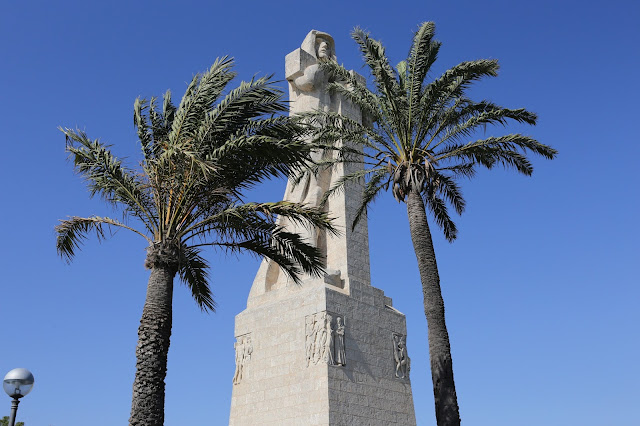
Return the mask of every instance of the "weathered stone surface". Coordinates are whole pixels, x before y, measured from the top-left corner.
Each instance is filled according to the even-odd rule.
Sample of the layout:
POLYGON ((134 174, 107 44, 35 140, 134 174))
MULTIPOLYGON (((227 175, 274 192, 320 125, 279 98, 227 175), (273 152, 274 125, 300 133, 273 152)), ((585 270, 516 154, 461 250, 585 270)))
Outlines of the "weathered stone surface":
MULTIPOLYGON (((295 228, 292 224, 283 224, 301 234, 326 253, 327 274, 319 278, 306 277, 301 285, 296 285, 286 279, 276 266, 263 261, 255 278, 245 310, 236 317, 235 334, 240 342, 251 342, 250 361, 237 356, 237 363, 241 363, 241 381, 235 377, 229 425, 416 425, 407 363, 399 370, 407 374, 396 374, 400 355, 396 336, 406 337, 405 315, 392 307, 392 301, 380 290, 370 285, 368 235, 366 217, 352 232, 351 225, 360 201, 361 188, 349 185, 344 192, 329 200, 328 211, 336 219, 342 235, 335 237, 295 228)), ((325 92, 326 78, 318 68, 318 61, 335 58, 335 45, 330 35, 317 31, 311 31, 298 49, 286 56, 286 75, 290 88, 291 114, 318 108, 336 111, 361 121, 359 110, 338 96, 325 92)), ((295 187, 289 183, 284 199, 312 204, 341 176, 351 171, 344 165, 295 187)))

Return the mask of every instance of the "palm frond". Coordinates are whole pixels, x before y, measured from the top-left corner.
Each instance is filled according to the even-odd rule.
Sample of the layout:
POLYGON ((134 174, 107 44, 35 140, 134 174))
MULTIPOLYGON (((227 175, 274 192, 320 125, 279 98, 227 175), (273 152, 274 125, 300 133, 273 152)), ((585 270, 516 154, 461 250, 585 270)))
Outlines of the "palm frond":
POLYGON ((236 75, 231 69, 233 65, 233 59, 225 56, 216 60, 209 70, 201 75, 196 73, 189 85, 176 111, 171 130, 168 136, 171 148, 167 151, 169 155, 173 154, 173 150, 184 150, 186 144, 191 142, 203 117, 211 108, 226 86, 236 75))
POLYGON ((370 171, 372 175, 363 189, 362 198, 353 220, 352 227, 353 231, 362 218, 366 217, 369 205, 372 204, 382 191, 388 188, 390 177, 387 168, 378 168, 380 169, 370 171))
POLYGON ((149 102, 145 99, 137 97, 134 103, 134 126, 136 129, 139 140, 142 148, 143 154, 145 158, 150 158, 154 156, 154 142, 149 122, 147 118, 146 113, 149 107, 149 102))
POLYGON ((152 233, 156 226, 155 209, 152 199, 143 191, 144 185, 133 171, 127 169, 110 151, 107 146, 103 144, 98 140, 90 140, 84 132, 79 130, 65 129, 59 128, 66 135, 67 149, 74 161, 74 166, 77 172, 87 180, 91 196, 98 194, 108 202, 117 207, 124 206, 127 211, 142 221, 148 230, 152 233))
POLYGON ((543 157, 549 159, 553 159, 558 152, 554 149, 541 143, 530 137, 518 134, 512 134, 498 137, 493 137, 464 144, 455 144, 448 147, 438 153, 437 159, 473 161, 488 168, 492 167, 497 163, 509 168, 514 168, 518 171, 526 175, 531 175, 533 168, 530 162, 523 153, 530 151, 543 157))
POLYGON ((381 93, 385 93, 387 97, 391 98, 399 93, 395 71, 389 62, 386 56, 384 48, 380 42, 371 38, 369 33, 365 32, 361 28, 357 27, 352 31, 352 37, 358 45, 363 59, 365 63, 369 68, 374 78, 374 83, 381 93))
POLYGON ((496 60, 487 60, 483 59, 474 61, 466 61, 459 64, 446 71, 437 79, 425 86, 420 96, 420 100, 416 117, 418 140, 421 140, 436 124, 441 113, 445 109, 458 98, 464 96, 464 92, 475 81, 487 76, 497 76, 499 65, 496 60))
POLYGON ((291 222, 308 228, 315 227, 336 235, 338 232, 327 213, 318 208, 285 201, 270 203, 248 203, 241 205, 235 205, 211 215, 183 230, 180 235, 188 239, 211 233, 215 233, 225 240, 239 239, 244 240, 255 238, 262 239, 264 235, 268 235, 276 230, 275 219, 279 216, 288 218, 291 222))
POLYGON ((219 169, 224 171, 220 181, 226 186, 240 189, 249 188, 267 178, 285 176, 292 174, 303 166, 309 157, 311 146, 295 136, 291 139, 285 135, 294 134, 295 130, 282 130, 278 136, 256 135, 249 136, 240 135, 229 138, 222 147, 215 150, 210 156, 212 162, 219 169))
POLYGON ((157 99, 154 97, 151 98, 149 109, 149 116, 151 123, 151 129, 156 146, 157 146, 155 155, 157 156, 157 151, 161 148, 161 144, 167 141, 169 133, 170 132, 176 108, 171 102, 171 95, 170 91, 166 91, 163 97, 163 101, 162 110, 159 109, 156 103, 157 99))
POLYGON ((397 152, 397 145, 385 138, 386 133, 384 129, 379 129, 368 127, 353 119, 331 111, 323 111, 319 110, 300 114, 299 117, 308 124, 308 132, 314 144, 316 149, 334 150, 347 161, 366 155, 366 148, 377 150, 383 145, 391 156, 397 152), (362 151, 357 147, 363 147, 362 151))
POLYGON ((182 247, 181 254, 181 258, 179 264, 178 274, 183 282, 190 290, 193 297, 200 309, 206 312, 215 312, 216 305, 210 288, 208 271, 209 265, 205 259, 201 256, 201 252, 198 247, 182 247))
MULTIPOLYGON (((409 108, 417 113, 417 109, 420 102, 423 83, 431 67, 437 58, 441 43, 433 40, 435 33, 435 24, 432 22, 423 22, 415 33, 407 61, 407 77, 409 81, 407 89, 409 100, 409 108)), ((410 116, 414 115, 410 113, 410 116)))
POLYGON ((242 241, 218 241, 200 245, 217 247, 232 252, 239 252, 246 251, 263 258, 269 259, 277 264, 293 282, 300 285, 303 273, 313 276, 319 276, 324 270, 323 266, 322 255, 316 247, 305 242, 299 234, 290 232, 281 227, 276 227, 273 232, 262 238, 255 237, 242 241))
POLYGON ((464 177, 469 178, 474 177, 476 172, 475 169, 475 163, 471 162, 462 163, 444 167, 440 167, 438 170, 451 172, 454 177, 464 177))
POLYGON ((167 90, 163 96, 163 103, 162 116, 164 120, 162 127, 168 138, 168 133, 172 127, 172 125, 175 115, 177 109, 172 102, 171 97, 171 91, 167 90))
POLYGON ((241 82, 239 86, 227 94, 206 116, 199 127, 196 137, 207 148, 202 152, 206 154, 217 147, 230 136, 237 133, 252 120, 265 115, 272 115, 286 111, 286 105, 282 101, 283 93, 278 89, 274 87, 270 75, 257 79, 253 79, 248 82, 241 82))
POLYGON ((428 185, 432 185, 432 188, 426 191, 429 193, 433 192, 437 194, 441 194, 448 203, 451 204, 459 215, 463 213, 466 203, 462 195, 460 188, 453 178, 445 175, 436 170, 432 170, 428 185))
POLYGON ((398 81, 400 86, 401 91, 404 93, 410 92, 408 85, 409 85, 408 80, 409 79, 406 60, 403 60, 396 65, 396 69, 398 77, 398 81))
MULTIPOLYGON (((308 244, 299 234, 288 232, 282 229, 277 229, 273 234, 269 247, 262 255, 274 260, 295 283, 301 283, 300 279, 301 271, 311 276, 319 277, 324 270, 323 264, 322 255, 318 248, 313 245, 308 244), (275 253, 281 254, 275 257, 275 253)), ((247 248, 250 246, 246 243, 243 248, 247 248)), ((253 251, 259 254, 256 250, 252 248, 253 251)))
POLYGON ((69 264, 75 255, 75 251, 80 248, 88 233, 94 231, 99 242, 104 240, 106 236, 104 226, 123 228, 139 234, 150 243, 152 242, 148 237, 136 230, 114 219, 106 217, 92 216, 87 218, 74 216, 66 220, 60 220, 60 222, 55 228, 56 236, 56 249, 59 255, 69 264))
POLYGON ((438 130, 433 133, 432 139, 435 139, 442 130, 447 132, 440 137, 438 143, 432 146, 432 149, 443 143, 450 141, 455 141, 462 137, 468 137, 480 128, 486 128, 487 125, 499 125, 506 126, 510 120, 531 125, 535 125, 537 120, 537 115, 522 108, 518 109, 512 109, 504 108, 487 101, 476 103, 467 100, 461 108, 455 109, 451 108, 444 113, 442 123, 438 130))
POLYGON ((423 200, 431 213, 437 225, 441 228, 446 239, 450 242, 454 241, 457 237, 457 227, 451 218, 448 212, 447 206, 443 199, 436 195, 435 191, 431 190, 423 193, 423 200))
POLYGON ((369 123, 379 117, 380 113, 380 107, 378 98, 366 87, 366 81, 363 77, 351 70, 347 70, 342 66, 332 61, 324 62, 320 65, 321 69, 329 76, 329 82, 326 89, 330 92, 338 94, 347 100, 360 108, 363 120, 363 123, 369 123))

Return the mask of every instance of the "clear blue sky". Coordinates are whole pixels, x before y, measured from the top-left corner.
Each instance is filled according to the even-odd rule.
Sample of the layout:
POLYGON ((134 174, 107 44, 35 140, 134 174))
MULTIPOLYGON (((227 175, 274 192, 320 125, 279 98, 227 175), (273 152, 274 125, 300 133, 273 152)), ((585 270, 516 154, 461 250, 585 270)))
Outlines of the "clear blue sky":
MULTIPOLYGON (((640 320, 638 159, 640 7, 636 1, 375 1, 363 2, 160 2, 29 2, 4 2, 0 9, 0 119, 3 149, 0 179, 4 184, 1 209, 0 376, 14 367, 28 367, 36 377, 35 389, 21 404, 18 417, 29 426, 111 426, 127 424, 134 370, 136 334, 149 273, 143 268, 145 242, 122 231, 103 245, 90 240, 70 267, 56 257, 53 226, 68 215, 113 214, 98 200, 90 200, 83 183, 66 160, 64 139, 57 126, 78 127, 114 146, 114 151, 135 162, 138 148, 132 122, 132 107, 135 97, 158 95, 170 88, 179 99, 192 75, 208 67, 218 55, 234 55, 241 79, 268 72, 283 80, 284 55, 298 47, 309 29, 327 31, 336 39, 338 60, 356 71, 362 66, 349 32, 359 24, 384 42, 394 63, 406 56, 413 29, 422 21, 434 20, 443 48, 435 69, 442 71, 466 59, 499 58, 501 76, 477 85, 472 94, 509 107, 526 107, 541 116, 537 128, 512 127, 560 150, 557 161, 535 160, 536 171, 531 179, 499 170, 479 174, 475 180, 462 183, 469 208, 459 220, 459 240, 450 245, 436 232, 435 240, 451 338, 455 375, 463 424, 477 426, 640 425, 640 320)), ((232 390, 234 316, 244 309, 258 259, 211 254, 213 287, 219 307, 217 314, 201 314, 183 286, 176 287, 174 324, 167 379, 166 416, 167 426, 227 424, 232 390)), ((370 218, 372 282, 394 299, 394 305, 406 314, 414 400, 419 425, 435 425, 427 352, 426 333, 416 261, 410 243, 405 208, 386 197, 375 206, 370 218)), ((273 182, 260 189, 260 199, 280 200, 285 183, 273 182)), ((9 413, 9 398, 0 396, 0 416, 9 413)))

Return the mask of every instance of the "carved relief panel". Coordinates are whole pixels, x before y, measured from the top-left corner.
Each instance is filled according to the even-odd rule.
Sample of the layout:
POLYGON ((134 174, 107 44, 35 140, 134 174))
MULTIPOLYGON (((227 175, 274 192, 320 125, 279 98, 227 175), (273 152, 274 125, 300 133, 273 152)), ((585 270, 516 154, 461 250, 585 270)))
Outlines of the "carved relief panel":
POLYGON ((398 333, 392 333, 393 347, 393 353, 395 365, 395 377, 402 379, 409 379, 410 363, 410 358, 408 357, 406 343, 406 336, 398 333))
POLYGON ((249 360, 250 360, 253 349, 251 341, 250 333, 236 337, 237 340, 234 345, 235 349, 235 360, 236 366, 235 373, 233 379, 234 386, 241 382, 244 371, 249 360))
POLYGON ((323 311, 312 315, 308 315, 305 319, 305 346, 307 366, 323 363, 330 365, 346 366, 345 338, 345 324, 343 316, 323 311))

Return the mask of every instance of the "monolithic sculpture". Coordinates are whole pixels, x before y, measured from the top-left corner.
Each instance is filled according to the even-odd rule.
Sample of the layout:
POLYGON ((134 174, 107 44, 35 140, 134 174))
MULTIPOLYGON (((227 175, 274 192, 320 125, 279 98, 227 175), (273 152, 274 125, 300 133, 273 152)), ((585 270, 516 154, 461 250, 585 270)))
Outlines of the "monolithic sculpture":
MULTIPOLYGON (((342 100, 340 96, 330 93, 327 89, 329 78, 319 65, 324 61, 336 61, 334 39, 327 33, 313 30, 305 38, 300 48, 286 56, 285 76, 289 83, 290 115, 317 110, 339 112, 342 100)), ((323 195, 330 187, 332 183, 332 171, 328 169, 315 174, 309 174, 300 183, 294 184, 290 179, 285 190, 284 200, 301 203, 315 207, 319 206, 323 195)), ((284 219, 279 223, 289 231, 298 233, 309 243, 320 249, 326 260, 327 248, 327 233, 298 223, 293 223, 284 219)), ((262 274, 259 270, 258 276, 264 276, 266 291, 284 287, 288 281, 274 262, 270 262, 262 274)), ((339 287, 341 283, 339 267, 325 274, 325 282, 339 287)), ((312 160, 317 162, 322 160, 323 152, 317 151, 312 154, 312 160)), ((329 268, 332 266, 324 264, 329 268)))
MULTIPOLYGON (((320 67, 321 62, 335 59, 335 50, 333 38, 328 34, 317 31, 311 31, 307 36, 299 49, 287 57, 285 75, 290 84, 290 115, 317 110, 336 110, 336 106, 331 94, 326 90, 329 80, 325 73, 320 67)), ((325 171, 315 176, 311 173, 298 185, 288 185, 285 194, 285 200, 299 202, 312 206, 318 206, 323 195, 330 183, 330 171, 325 171)), ((311 244, 320 247, 322 242, 316 230, 298 227, 297 232, 306 237, 311 244)), ((322 152, 315 152, 311 155, 314 161, 321 161, 322 152)))

